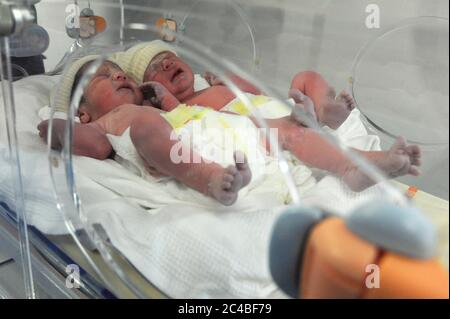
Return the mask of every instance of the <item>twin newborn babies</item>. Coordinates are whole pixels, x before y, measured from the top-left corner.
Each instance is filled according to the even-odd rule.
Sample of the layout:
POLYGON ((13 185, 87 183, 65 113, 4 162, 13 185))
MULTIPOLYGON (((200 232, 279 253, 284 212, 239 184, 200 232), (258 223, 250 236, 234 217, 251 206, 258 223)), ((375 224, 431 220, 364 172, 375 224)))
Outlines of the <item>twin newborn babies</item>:
MULTIPOLYGON (((212 87, 196 92, 194 88, 194 74, 188 64, 181 59, 171 47, 159 40, 134 46, 126 52, 115 54, 110 60, 103 63, 92 77, 85 89, 77 111, 80 122, 75 124, 74 131, 73 150, 75 154, 103 160, 111 157, 115 153, 107 135, 120 136, 129 129, 131 141, 149 173, 154 176, 168 176, 205 195, 215 199, 224 205, 231 205, 236 202, 239 190, 248 185, 252 176, 246 157, 239 151, 235 151, 235 164, 225 168, 217 163, 204 160, 194 163, 174 163, 170 158, 171 150, 177 142, 170 138, 174 129, 163 115, 180 107, 192 106, 208 108, 218 112, 227 112, 224 108, 237 97, 219 78, 209 73, 204 76, 212 87)), ((340 177, 353 191, 360 191, 374 184, 372 180, 343 154, 329 143, 317 132, 300 124, 294 112, 291 116, 265 120, 269 127, 278 130, 279 145, 283 149, 289 151, 306 165, 325 170, 340 177)), ((344 92, 336 97, 336 93, 319 74, 312 72, 300 72, 292 81, 290 96, 296 103, 295 108, 301 108, 321 123, 335 129, 343 123, 355 106, 352 97, 344 92)), ((408 145, 400 137, 388 152, 358 152, 392 178, 407 174, 418 175, 421 155, 418 146, 408 145)), ((90 65, 98 57, 90 56, 75 62, 66 73, 55 100, 57 110, 66 111, 78 82, 90 65)), ((65 120, 55 120, 52 135, 52 148, 62 148, 65 120)), ((231 74, 230 79, 244 92, 261 95, 260 91, 248 82, 231 74)), ((41 137, 47 142, 48 121, 43 121, 38 127, 41 137)), ((191 148, 192 156, 202 157, 191 148)), ((260 125, 253 117, 249 116, 256 126, 260 125)))

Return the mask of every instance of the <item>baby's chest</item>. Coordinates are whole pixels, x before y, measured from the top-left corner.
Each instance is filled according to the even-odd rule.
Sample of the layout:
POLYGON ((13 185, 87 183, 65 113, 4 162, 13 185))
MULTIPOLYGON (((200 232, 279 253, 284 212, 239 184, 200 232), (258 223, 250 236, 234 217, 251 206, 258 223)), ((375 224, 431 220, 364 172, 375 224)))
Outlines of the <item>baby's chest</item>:
POLYGON ((123 134, 125 130, 129 128, 134 120, 142 116, 143 111, 142 107, 138 106, 120 106, 107 114, 98 120, 99 123, 107 134, 119 136, 123 134))

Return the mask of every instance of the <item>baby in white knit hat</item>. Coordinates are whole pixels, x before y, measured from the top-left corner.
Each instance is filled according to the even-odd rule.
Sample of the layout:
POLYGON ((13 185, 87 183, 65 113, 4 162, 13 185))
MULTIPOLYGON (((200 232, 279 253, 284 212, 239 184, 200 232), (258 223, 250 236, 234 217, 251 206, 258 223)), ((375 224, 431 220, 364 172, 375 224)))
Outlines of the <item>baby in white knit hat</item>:
MULTIPOLYGON (((224 168, 219 164, 204 160, 192 150, 191 158, 200 158, 200 162, 190 163, 174 163, 170 157, 172 147, 178 142, 171 139, 173 129, 161 115, 162 111, 149 105, 144 99, 142 92, 134 80, 124 73, 118 65, 111 61, 106 61, 97 70, 86 87, 77 111, 81 123, 76 123, 74 129, 73 151, 77 155, 86 156, 102 160, 111 157, 114 151, 107 135, 121 136, 128 130, 133 145, 148 172, 154 176, 166 176, 171 177, 191 188, 215 199, 225 205, 232 205, 237 199, 239 190, 248 185, 251 179, 251 172, 245 158, 242 154, 235 154, 235 165, 224 168)), ((91 56, 75 62, 65 75, 63 82, 56 97, 57 109, 66 111, 74 90, 83 74, 97 57, 91 56)), ((53 149, 60 149, 64 141, 65 120, 54 120, 51 140, 53 149)), ((47 142, 48 120, 40 123, 38 127, 40 136, 47 142)))

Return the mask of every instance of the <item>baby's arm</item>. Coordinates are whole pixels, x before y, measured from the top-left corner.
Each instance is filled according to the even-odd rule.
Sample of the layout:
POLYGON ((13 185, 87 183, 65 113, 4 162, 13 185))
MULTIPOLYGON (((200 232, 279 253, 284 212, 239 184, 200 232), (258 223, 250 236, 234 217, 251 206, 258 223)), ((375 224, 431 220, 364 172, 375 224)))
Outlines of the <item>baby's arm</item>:
MULTIPOLYGON (((108 158, 112 152, 112 147, 105 134, 95 122, 87 124, 75 123, 74 125, 73 138, 73 153, 80 156, 84 156, 94 158, 99 160, 103 160, 108 158)), ((52 137, 51 141, 52 143, 51 148, 59 150, 64 146, 64 134, 67 121, 60 119, 54 119, 53 122, 52 137)), ((42 122, 38 125, 39 135, 47 143, 47 138, 49 122, 47 120, 42 122)))
MULTIPOLYGON (((233 83, 241 90, 244 92, 249 93, 256 95, 260 95, 263 94, 262 91, 252 84, 246 80, 234 74, 228 74, 228 76, 233 83)), ((204 76, 204 77, 208 83, 212 86, 223 85, 225 85, 224 81, 215 75, 209 72, 206 72, 204 76)))

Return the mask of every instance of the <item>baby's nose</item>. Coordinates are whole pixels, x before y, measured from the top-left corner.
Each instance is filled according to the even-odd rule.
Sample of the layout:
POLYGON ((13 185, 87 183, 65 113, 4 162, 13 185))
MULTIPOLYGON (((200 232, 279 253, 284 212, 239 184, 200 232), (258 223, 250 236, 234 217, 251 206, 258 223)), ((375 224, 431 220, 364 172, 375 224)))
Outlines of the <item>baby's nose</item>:
POLYGON ((162 61, 162 65, 164 70, 168 70, 174 65, 174 61, 173 61, 169 59, 165 59, 162 61))
POLYGON ((126 81, 127 79, 127 75, 122 72, 116 72, 113 76, 113 80, 116 81, 126 81))

